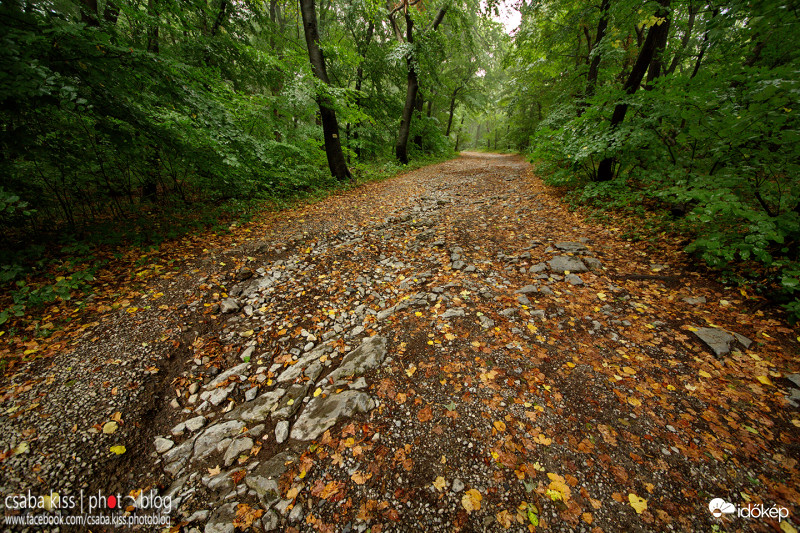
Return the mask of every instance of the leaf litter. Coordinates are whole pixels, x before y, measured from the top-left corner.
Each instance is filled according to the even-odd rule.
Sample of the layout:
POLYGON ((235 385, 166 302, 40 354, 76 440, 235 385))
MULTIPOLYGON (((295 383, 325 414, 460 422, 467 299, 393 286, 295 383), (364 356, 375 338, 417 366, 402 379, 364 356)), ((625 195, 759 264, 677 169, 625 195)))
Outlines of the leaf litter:
MULTIPOLYGON (((299 456, 279 479, 280 505, 269 509, 245 491, 231 518, 241 529, 274 520, 286 531, 340 530, 358 523, 379 530, 563 529, 584 524, 595 531, 709 529, 720 523, 706 510, 711 497, 785 506, 798 516, 798 411, 789 401, 790 376, 798 372, 796 332, 753 297, 707 280, 668 237, 657 247, 621 239, 613 221, 603 226, 590 224, 562 204, 558 191, 543 186, 522 159, 470 153, 457 160, 429 167, 217 234, 189 237, 146 256, 133 284, 123 272, 99 276, 110 287, 57 334, 33 341, 3 336, 5 354, 13 358, 2 387, 2 464, 17 490, 43 488, 69 469, 46 466, 58 454, 43 421, 77 389, 105 391, 80 404, 88 424, 71 411, 56 420, 77 443, 66 447, 95 461, 92 473, 117 471, 123 459, 131 475, 114 474, 110 486, 166 491, 175 480, 151 461, 153 436, 166 433, 197 406, 187 402, 194 390, 233 366, 246 343, 258 347, 251 362, 276 371, 248 376, 246 386, 271 391, 280 371, 295 364, 289 350, 330 334, 337 354, 346 353, 360 337, 378 334, 388 337, 390 358, 370 375, 366 390, 378 401, 375 410, 334 426, 313 442, 277 443, 269 430, 229 474, 222 475, 220 454, 195 467, 203 474, 245 488, 249 469, 286 448, 299 456), (222 307, 239 278, 289 257, 302 257, 301 271, 287 271, 262 309, 223 312, 222 307), (718 357, 693 335, 702 326, 737 332, 758 342, 718 357), (559 272, 549 267, 556 256, 574 257, 594 266, 584 272, 559 272), (108 331, 118 348, 101 354, 90 345, 110 347, 108 331), (689 297, 705 297, 707 304, 686 304, 689 297), (359 304, 371 310, 350 321, 359 304)), ((206 486, 178 511, 188 516, 216 497, 206 486)), ((219 404, 220 413, 249 401, 236 391, 219 404)), ((69 310, 58 307, 41 319, 50 322, 69 310)), ((323 387, 309 387, 307 396, 324 398, 323 387)), ((71 470, 79 478, 90 475, 83 465, 71 470)))

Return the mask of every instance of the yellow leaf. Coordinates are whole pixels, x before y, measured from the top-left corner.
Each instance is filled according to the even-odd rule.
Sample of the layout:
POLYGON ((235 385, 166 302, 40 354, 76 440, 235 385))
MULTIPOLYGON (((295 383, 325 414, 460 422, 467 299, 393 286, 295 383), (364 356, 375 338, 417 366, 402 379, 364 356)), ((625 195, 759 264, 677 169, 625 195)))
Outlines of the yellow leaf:
POLYGON ((497 431, 501 432, 505 431, 506 427, 506 424, 502 421, 498 420, 493 423, 494 426, 497 431))
POLYGON ((321 388, 318 387, 314 392, 313 395, 313 397, 318 397, 321 393, 322 392, 321 388))
POLYGON ((700 376, 706 378, 710 378, 712 377, 711 374, 703 370, 702 370, 698 372, 700 376))
POLYGON ((207 468, 208 472, 211 477, 215 476, 221 473, 221 468, 218 464, 216 467, 212 468, 207 468))
POLYGON ((432 340, 428 340, 427 343, 429 345, 433 345, 434 343, 434 341, 432 340))
POLYGON ((774 385, 768 376, 756 376, 756 379, 763 384, 766 385, 774 386, 774 385))
POLYGON ((299 488, 297 487, 292 487, 287 491, 286 495, 286 499, 293 499, 297 496, 299 492, 299 488))
POLYGON ((128 307, 126 310, 126 312, 131 313, 135 313, 138 309, 137 307, 128 307))
POLYGON ((672 385, 667 385, 667 389, 671 391, 677 390, 675 389, 677 388, 672 385))
POLYGON ((634 397, 628 397, 628 400, 627 400, 629 404, 635 407, 641 406, 642 402, 638 399, 634 397))
POLYGON ((645 510, 647 509, 647 500, 638 496, 634 494, 630 493, 628 497, 631 506, 636 510, 637 514, 641 514, 645 510))
POLYGON ((28 443, 26 442, 20 442, 14 449, 14 455, 18 455, 20 454, 27 453, 30 451, 30 447, 28 443))
POLYGON ((462 498, 461 502, 464 509, 469 513, 473 511, 480 510, 481 506, 482 496, 480 492, 474 489, 469 489, 471 490, 466 491, 462 498))
POLYGON ((108 421, 102 428, 102 432, 105 434, 112 434, 118 429, 118 425, 117 422, 113 421, 108 421))
POLYGON ((118 445, 110 447, 110 451, 115 454, 118 455, 125 454, 126 450, 125 446, 121 445, 118 445))
POLYGON ((572 362, 567 362, 566 365, 570 368, 575 368, 576 366, 576 364, 572 362))
POLYGON ((440 492, 442 492, 446 486, 446 482, 444 478, 442 476, 438 476, 434 482, 433 481, 433 486, 440 492))
POLYGON ((415 372, 416 372, 417 368, 416 366, 412 365, 406 370, 406 373, 408 377, 412 377, 415 372))
POLYGON ((416 313, 415 311, 415 316, 420 317, 422 316, 422 312, 418 311, 416 313))
POLYGON ((290 406, 294 404, 294 399, 290 399, 287 401, 287 405, 290 406))
POLYGON ((791 422, 794 426, 800 428, 800 420, 796 419, 792 419, 791 422))
POLYGON ((783 533, 797 533, 797 531, 788 521, 784 520, 780 522, 780 528, 783 533))

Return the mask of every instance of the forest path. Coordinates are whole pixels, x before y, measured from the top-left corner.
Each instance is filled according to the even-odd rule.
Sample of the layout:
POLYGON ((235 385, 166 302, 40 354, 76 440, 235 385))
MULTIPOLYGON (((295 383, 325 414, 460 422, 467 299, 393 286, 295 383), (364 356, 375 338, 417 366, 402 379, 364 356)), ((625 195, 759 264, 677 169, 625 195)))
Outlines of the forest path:
MULTIPOLYGON (((465 152, 460 158, 414 171, 235 229, 229 246, 207 252, 176 275, 161 277, 109 320, 92 326, 66 351, 26 382, 20 373, 3 395, 3 451, 25 443, 30 450, 5 456, 2 494, 55 490, 66 496, 78 491, 169 496, 171 524, 212 533, 242 529, 291 531, 499 531, 510 530, 641 531, 733 529, 764 530, 779 526, 776 518, 712 517, 709 500, 783 506, 796 523, 798 512, 798 412, 787 397, 800 382, 793 331, 762 313, 748 314, 740 293, 703 281, 699 273, 688 272, 681 254, 619 239, 614 229, 593 225, 568 210, 519 157, 465 152), (110 454, 110 445, 126 445, 123 455, 110 454)), ((134 517, 153 513, 140 498, 134 517)))

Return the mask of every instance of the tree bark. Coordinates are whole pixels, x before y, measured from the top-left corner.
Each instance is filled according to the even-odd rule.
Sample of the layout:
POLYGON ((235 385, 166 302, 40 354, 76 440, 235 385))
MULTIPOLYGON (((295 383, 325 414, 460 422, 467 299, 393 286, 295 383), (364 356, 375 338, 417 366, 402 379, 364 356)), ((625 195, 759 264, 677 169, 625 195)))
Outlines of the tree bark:
MULTIPOLYGON (((323 130, 325 149, 331 174, 338 180, 342 181, 351 178, 342 150, 339 135, 339 128, 335 113, 327 97, 317 96, 323 130)), ((302 16, 304 32, 308 50, 309 58, 314 76, 326 85, 330 85, 326 69, 324 57, 319 45, 319 37, 316 12, 314 0, 300 0, 300 8, 302 16)))
POLYGON ((454 91, 451 96, 449 111, 449 115, 447 127, 445 136, 449 137, 452 124, 453 118, 456 102, 457 93, 461 90, 462 86, 458 86, 454 91))
POLYGON ((691 38, 692 33, 697 12, 697 8, 690 2, 689 7, 689 16, 686 30, 682 38, 680 46, 667 70, 667 74, 672 74, 676 69, 691 38))
MULTIPOLYGON (((598 50, 592 57, 587 77, 586 96, 590 99, 595 93, 597 80, 599 73, 599 67, 601 59, 601 55, 598 50)), ((595 42, 595 49, 604 38, 608 23, 608 13, 610 5, 610 0, 602 0, 600 18, 598 24, 595 42)))
MULTIPOLYGON (((408 164, 408 158, 407 145, 410 132, 410 128, 419 87, 418 75, 414 66, 414 59, 410 54, 406 59, 408 71, 407 78, 407 89, 406 98, 401 119, 397 142, 395 148, 395 154, 398 160, 402 164, 408 164)), ((406 28, 406 42, 413 45, 413 21, 407 11, 405 12, 406 28)), ((444 18, 447 8, 443 7, 438 12, 431 26, 432 31, 436 30, 444 18)))
MULTIPOLYGON (((662 8, 657 11, 656 16, 667 18, 665 22, 652 26, 649 30, 630 74, 624 86, 625 93, 632 96, 639 87, 656 53, 658 43, 663 42, 669 30, 667 9, 671 0, 660 0, 662 8)), ((616 160, 612 157, 606 157, 600 162, 597 172, 596 181, 609 181, 614 177, 613 167, 616 160)), ((615 107, 612 117, 610 127, 613 131, 624 120, 628 107, 628 103, 618 103, 615 107)))
MULTIPOLYGON (((363 62, 366 61, 366 56, 369 45, 371 41, 374 30, 374 21, 370 19, 364 45, 360 52, 362 60, 357 68, 356 75, 355 91, 358 95, 356 98, 356 104, 360 109, 363 105, 363 99, 360 94, 362 87, 364 75, 363 70, 363 62)), ((355 152, 358 159, 362 158, 362 149, 358 141, 359 137, 359 124, 356 124, 353 130, 353 140, 355 144, 355 152)))

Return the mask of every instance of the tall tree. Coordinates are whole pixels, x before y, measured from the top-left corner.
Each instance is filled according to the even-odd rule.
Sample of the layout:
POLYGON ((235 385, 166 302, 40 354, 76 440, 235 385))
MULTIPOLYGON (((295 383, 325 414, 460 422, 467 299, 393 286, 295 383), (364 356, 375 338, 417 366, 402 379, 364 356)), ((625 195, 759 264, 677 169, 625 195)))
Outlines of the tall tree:
MULTIPOLYGON (((338 180, 342 181, 351 178, 351 174, 347 166, 341 147, 338 124, 332 103, 327 95, 317 93, 317 97, 323 129, 325 150, 331 174, 338 180)), ((327 86, 330 85, 323 53, 319 45, 319 35, 315 4, 314 0, 300 0, 300 6, 303 22, 304 32, 309 58, 314 75, 319 81, 327 86)))
MULTIPOLYGON (((409 8, 417 4, 421 0, 404 0, 401 4, 393 9, 388 16, 397 40, 410 46, 406 54, 407 76, 407 88, 405 101, 402 113, 400 126, 395 147, 395 154, 399 162, 403 164, 408 164, 408 141, 411 127, 411 123, 417 100, 417 96, 419 89, 419 82, 414 51, 414 21, 409 8), (402 9, 406 25, 406 34, 404 38, 393 16, 402 9)), ((443 20, 447 10, 447 6, 443 6, 437 13, 427 31, 435 31, 443 20)))
MULTIPOLYGON (((650 28, 640 50, 636 60, 623 88, 627 95, 634 95, 649 69, 652 73, 652 77, 648 76, 648 82, 660 74, 661 63, 660 54, 667 39, 669 28, 669 8, 670 0, 660 0, 660 7, 655 16, 657 20, 650 28)), ((599 164, 597 171, 596 181, 610 181, 614 175, 614 168, 615 158, 606 156, 599 164)), ((611 130, 616 129, 624 120, 628 110, 628 103, 623 101, 615 106, 610 125, 611 130)))

